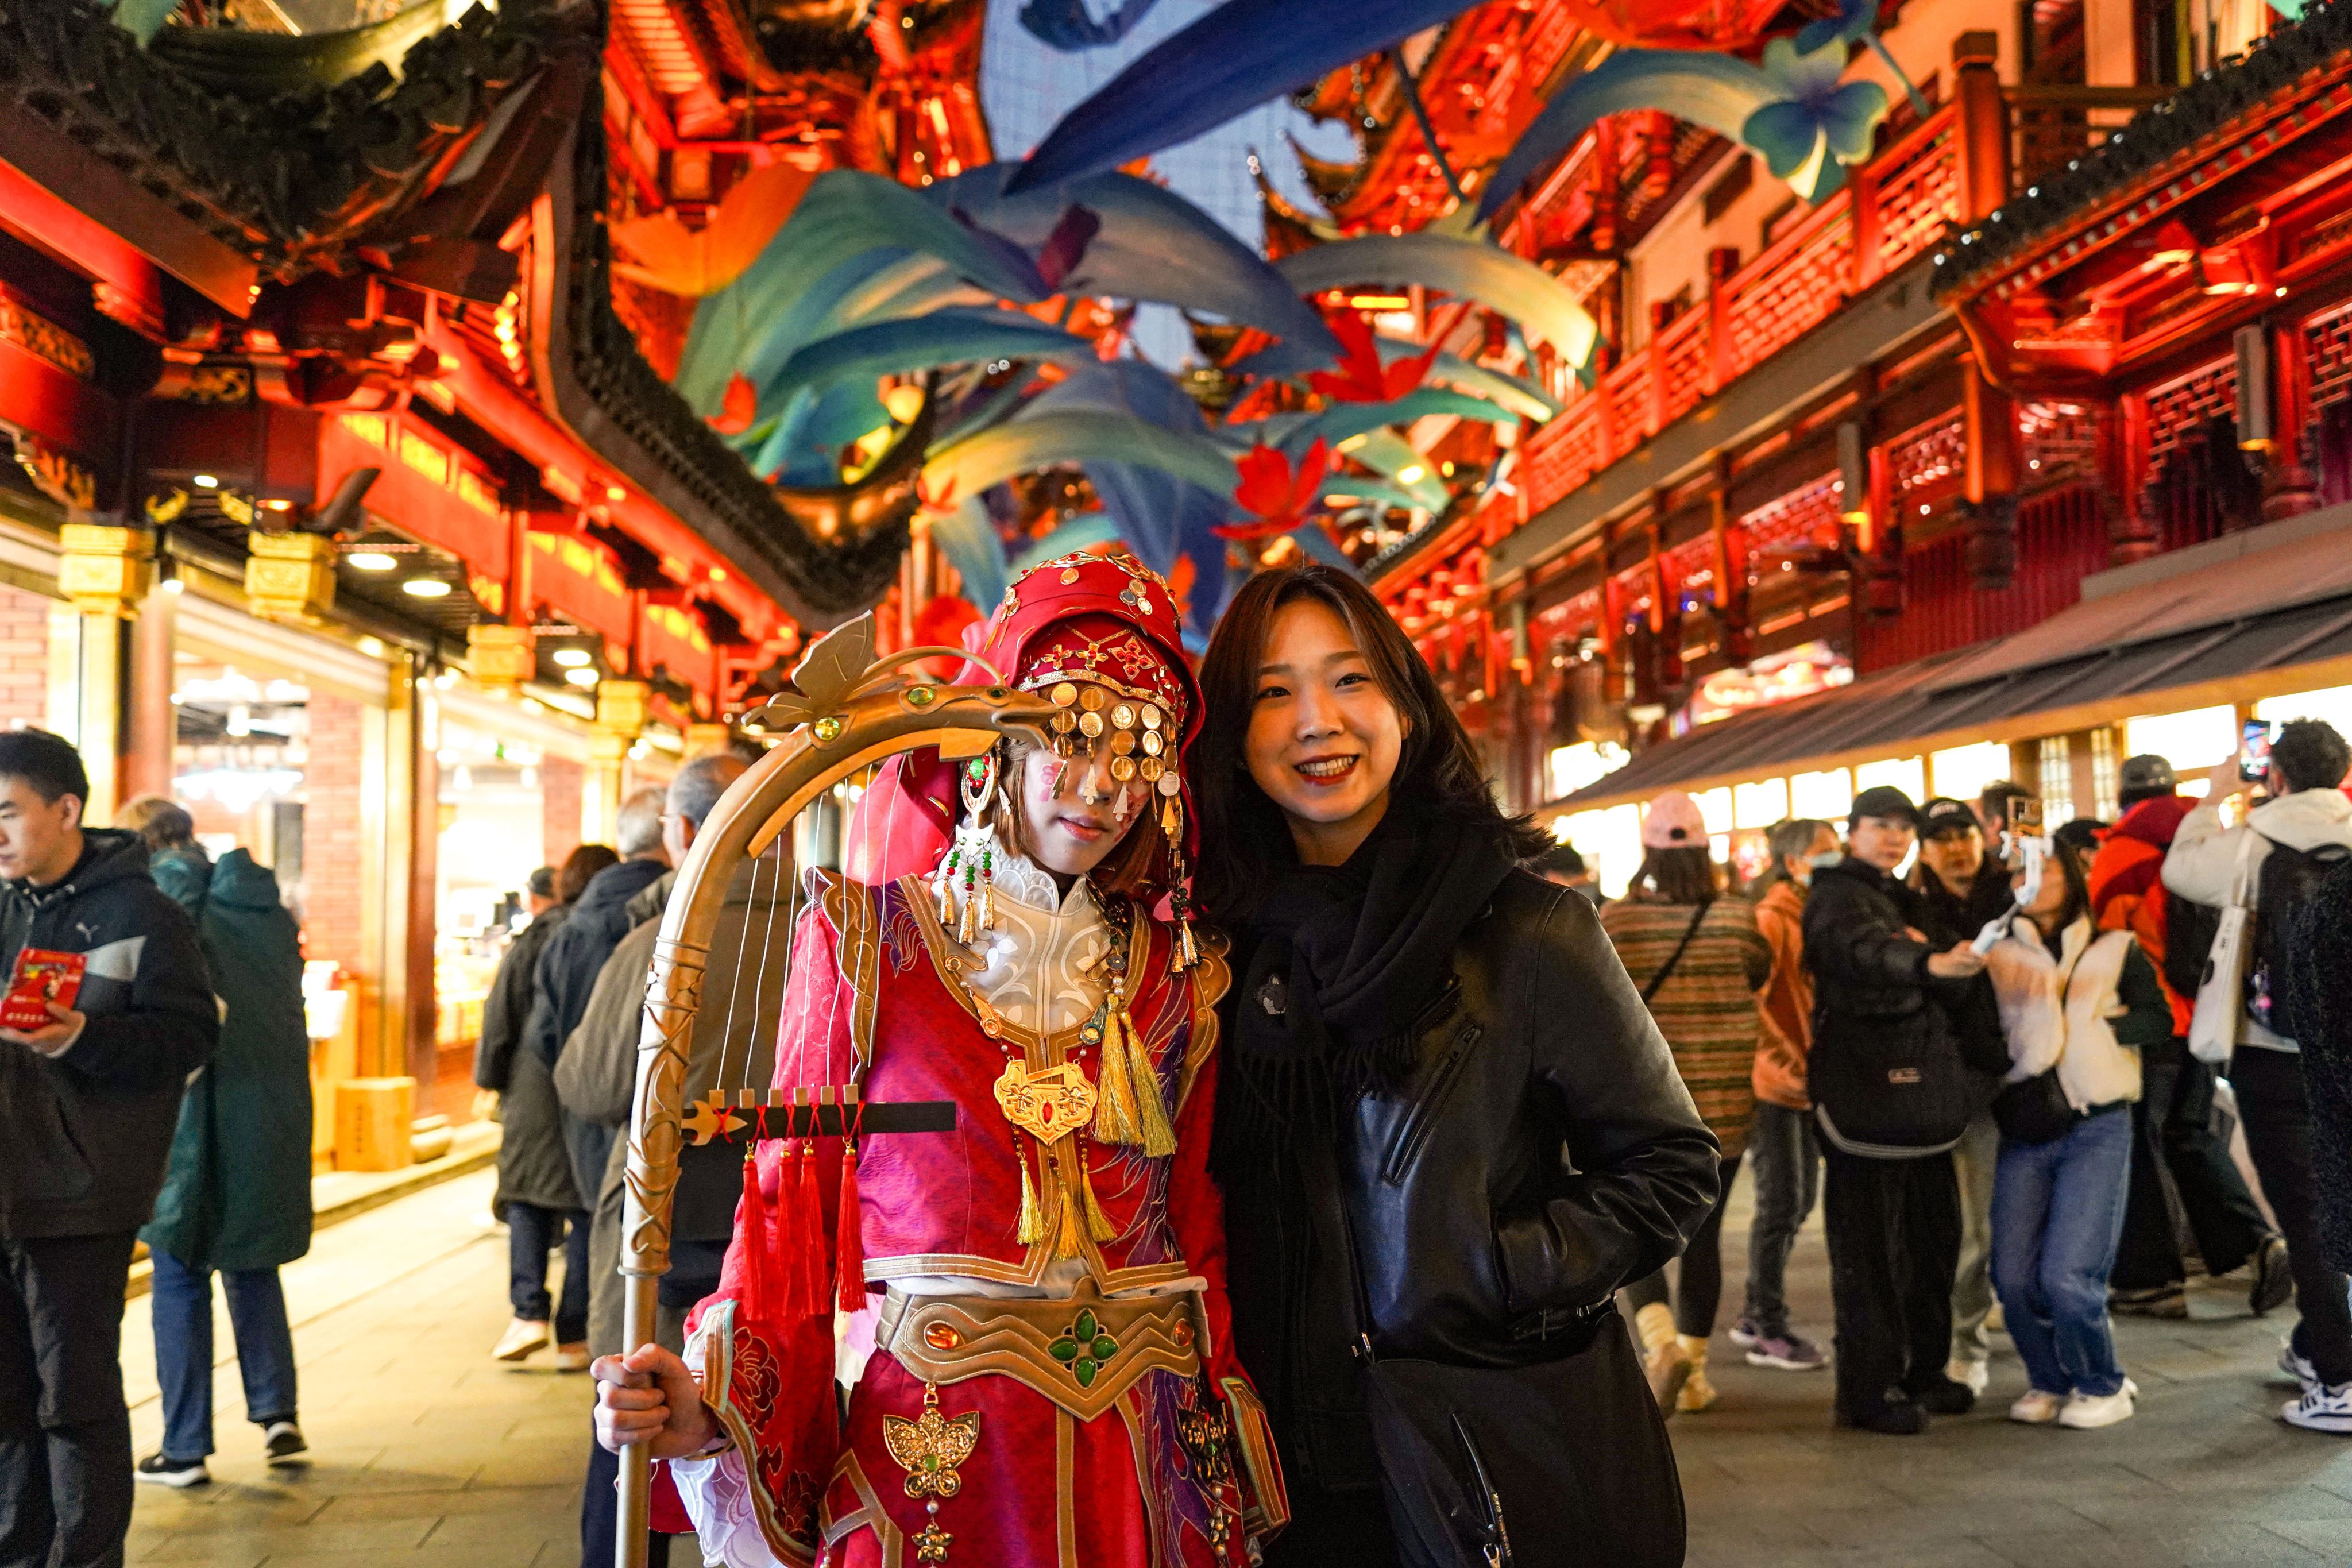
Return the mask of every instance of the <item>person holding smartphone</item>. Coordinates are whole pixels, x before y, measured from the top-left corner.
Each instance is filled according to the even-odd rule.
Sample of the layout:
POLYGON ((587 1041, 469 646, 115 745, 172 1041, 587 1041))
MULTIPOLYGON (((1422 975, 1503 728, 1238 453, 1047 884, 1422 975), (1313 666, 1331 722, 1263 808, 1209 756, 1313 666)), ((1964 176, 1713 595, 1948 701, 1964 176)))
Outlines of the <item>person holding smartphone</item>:
POLYGON ((2352 1309, 2347 1309, 2347 1277, 2328 1266, 2319 1236, 2311 1112, 2296 1036, 2301 1026, 2282 996, 2294 914, 2333 869, 2352 861, 2352 803, 2339 788, 2352 765, 2352 747, 2326 721, 2297 719, 2284 725, 2259 758, 2250 745, 2212 770, 2206 799, 2183 818, 2163 864, 2162 881, 2173 898, 2220 908, 2236 900, 2252 906, 2245 1010, 2235 1021, 2235 1049, 2227 1068, 2255 1170, 2286 1240, 2301 1321, 2282 1351, 2280 1366, 2302 1381, 2304 1393, 2281 1410, 2284 1421, 2311 1429, 2352 1436, 2352 1309), (2269 798, 2251 807, 2237 826, 2223 826, 2221 803, 2249 792, 2248 768, 2259 762, 2269 798))

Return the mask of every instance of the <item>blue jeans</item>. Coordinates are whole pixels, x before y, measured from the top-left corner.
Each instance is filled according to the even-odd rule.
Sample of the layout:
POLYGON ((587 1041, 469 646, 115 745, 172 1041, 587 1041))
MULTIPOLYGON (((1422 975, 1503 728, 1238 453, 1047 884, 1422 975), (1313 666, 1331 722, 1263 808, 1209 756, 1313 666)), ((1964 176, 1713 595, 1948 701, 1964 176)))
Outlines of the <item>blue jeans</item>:
POLYGON ((2129 1112, 2119 1107, 2077 1121, 2065 1135, 2042 1145, 2021 1144, 2003 1139, 1999 1154, 1993 1207, 1991 1268, 2010 1332, 2036 1391, 2106 1396, 2120 1390, 2126 1378, 2116 1357, 2105 1303, 2126 1205, 2133 1127, 2129 1112))
POLYGON ((552 1320, 552 1331, 559 1344, 575 1343, 587 1339, 590 1289, 589 1253, 591 1225, 587 1212, 566 1212, 510 1201, 506 1206, 510 1248, 510 1304, 517 1320, 542 1323, 552 1320), (546 1287, 549 1254, 560 1240, 564 1245, 565 1270, 560 1300, 552 1301, 546 1287))
POLYGON ((1748 1162, 1754 1177, 1754 1209, 1749 1236, 1749 1266, 1744 1312, 1764 1338, 1783 1337, 1790 1331, 1784 1290, 1785 1266, 1800 1230, 1817 1201, 1822 1164, 1811 1114, 1759 1100, 1748 1140, 1748 1162))
MULTIPOLYGON (((165 1417, 163 1454, 174 1460, 194 1461, 213 1454, 214 1325, 210 1268, 194 1268, 160 1250, 152 1255, 152 1314, 158 1375, 165 1417)), ((221 1272, 249 1418, 257 1425, 295 1418, 297 1410, 295 1359, 284 1297, 277 1268, 221 1272)))

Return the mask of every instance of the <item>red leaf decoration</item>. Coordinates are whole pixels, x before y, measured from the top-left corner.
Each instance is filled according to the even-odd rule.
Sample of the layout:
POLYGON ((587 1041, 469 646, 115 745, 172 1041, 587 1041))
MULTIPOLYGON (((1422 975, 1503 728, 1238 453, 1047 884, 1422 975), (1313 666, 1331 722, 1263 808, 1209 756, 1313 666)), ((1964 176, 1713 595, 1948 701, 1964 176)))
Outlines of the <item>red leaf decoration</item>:
POLYGON ((1377 342, 1367 318, 1350 310, 1330 318, 1329 325, 1343 348, 1337 373, 1315 372, 1307 376, 1310 389, 1331 401, 1351 403, 1381 403, 1401 399, 1420 386, 1439 350, 1433 345, 1421 355, 1382 365, 1377 342))
POLYGON ((708 422, 716 432, 729 436, 739 435, 749 429, 756 417, 758 397, 756 388, 747 376, 739 372, 730 377, 725 392, 721 413, 709 418, 708 422))
POLYGON ((1330 457, 1324 438, 1318 437, 1295 469, 1286 453, 1261 442, 1235 461, 1240 477, 1234 498, 1237 505, 1257 521, 1213 527, 1213 533, 1233 541, 1248 542, 1286 532, 1299 526, 1315 503, 1320 481, 1330 468, 1330 457))

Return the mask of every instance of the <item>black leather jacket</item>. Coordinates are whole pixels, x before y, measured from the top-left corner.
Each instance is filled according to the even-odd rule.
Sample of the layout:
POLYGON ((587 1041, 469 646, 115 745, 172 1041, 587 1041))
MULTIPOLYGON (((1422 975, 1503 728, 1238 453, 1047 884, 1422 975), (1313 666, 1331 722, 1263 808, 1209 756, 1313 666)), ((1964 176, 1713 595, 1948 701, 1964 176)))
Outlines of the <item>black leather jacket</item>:
POLYGON ((1424 1005, 1417 1027, 1419 1066, 1395 1093, 1370 1093, 1339 1109, 1335 1168, 1296 1148, 1267 1149, 1228 1180, 1229 1270, 1237 1349, 1272 1405, 1278 1429, 1319 1486, 1346 1489, 1377 1479, 1365 1434, 1339 1213, 1299 1194, 1330 1194, 1333 1169, 1358 1258, 1377 1353, 1493 1368, 1538 1364, 1581 1348, 1617 1288, 1675 1257, 1718 1195, 1718 1144, 1698 1116, 1662 1038, 1583 896, 1515 870, 1456 944, 1450 982, 1424 1005))

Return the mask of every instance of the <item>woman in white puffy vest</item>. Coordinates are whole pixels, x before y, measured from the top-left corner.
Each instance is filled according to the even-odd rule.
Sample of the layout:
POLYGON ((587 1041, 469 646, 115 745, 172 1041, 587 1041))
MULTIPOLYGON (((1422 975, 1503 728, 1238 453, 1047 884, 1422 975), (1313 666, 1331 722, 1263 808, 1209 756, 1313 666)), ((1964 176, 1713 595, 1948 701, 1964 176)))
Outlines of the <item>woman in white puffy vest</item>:
POLYGON ((2010 1409, 2011 1420, 2088 1429, 2112 1425, 2133 1415, 2137 1388, 2118 1364, 2107 1313, 2107 1295, 2126 1204, 2132 1131, 2128 1108, 2141 1094, 2140 1047, 2169 1037, 2171 1015, 2154 968, 2128 931, 2096 932, 2090 919, 2084 868, 2070 850, 2054 847, 2035 892, 1987 956, 2012 1065, 1994 1113, 2002 1129, 1992 1216, 1992 1274, 2009 1330, 2029 1374, 2031 1387, 2010 1409))

